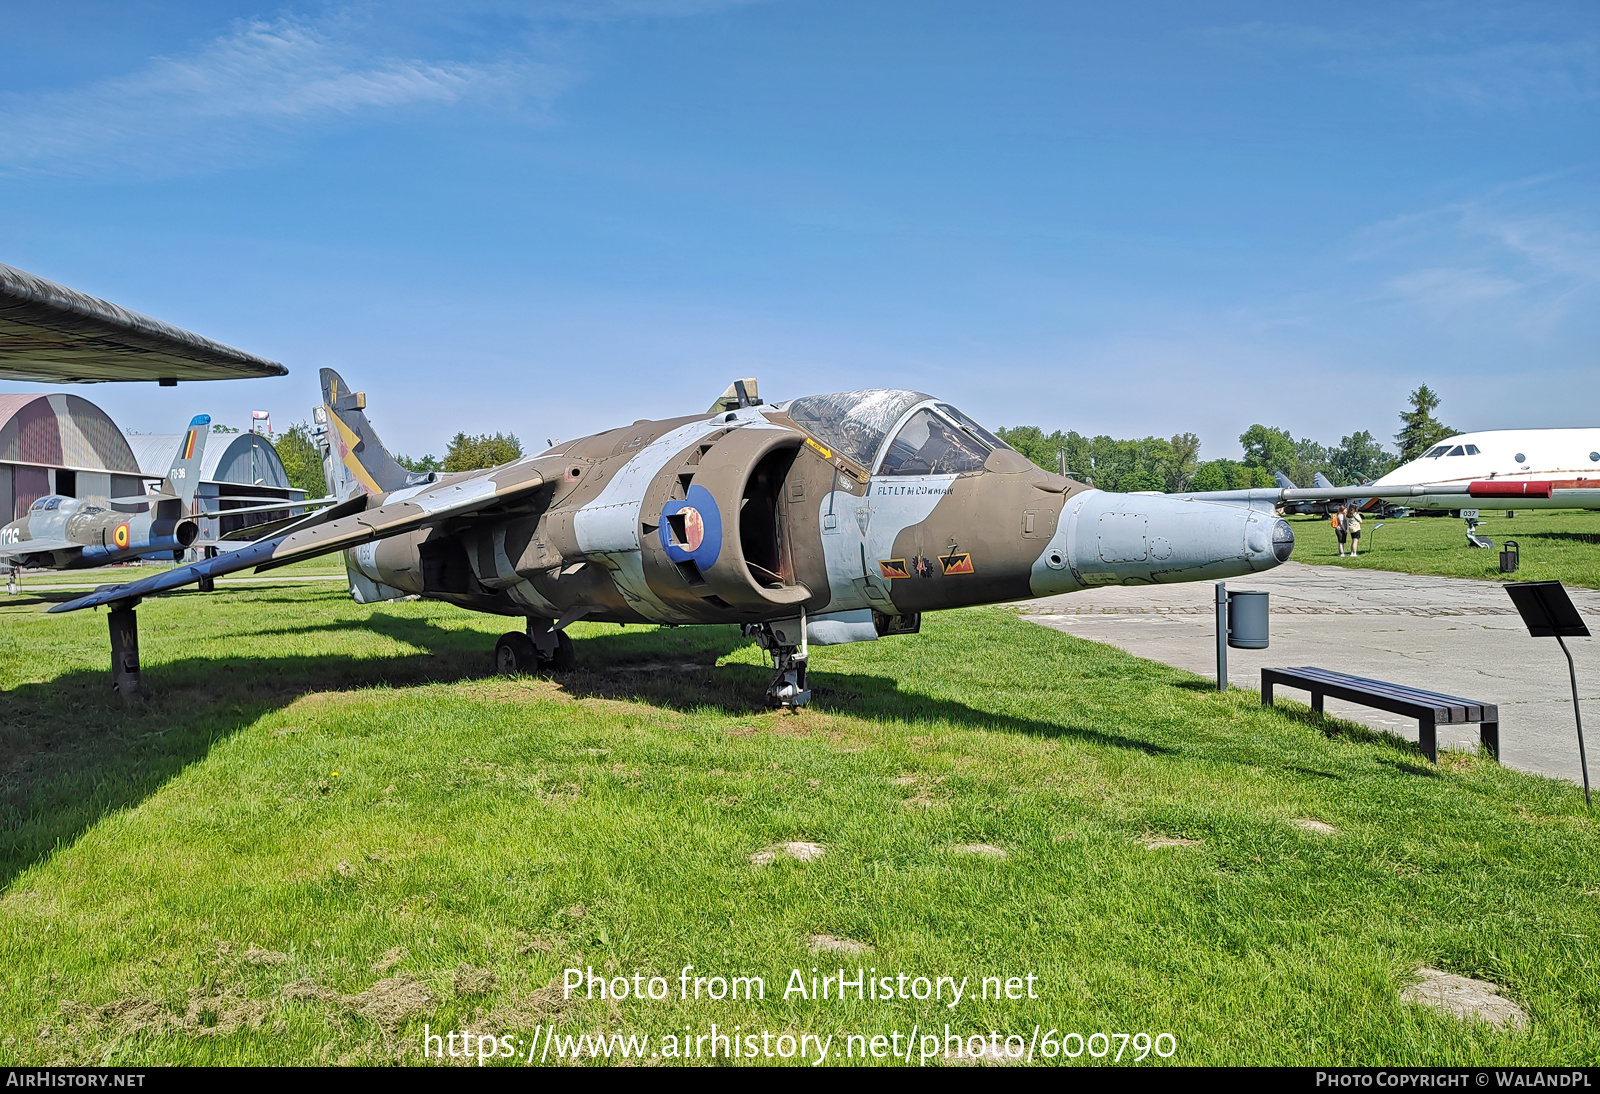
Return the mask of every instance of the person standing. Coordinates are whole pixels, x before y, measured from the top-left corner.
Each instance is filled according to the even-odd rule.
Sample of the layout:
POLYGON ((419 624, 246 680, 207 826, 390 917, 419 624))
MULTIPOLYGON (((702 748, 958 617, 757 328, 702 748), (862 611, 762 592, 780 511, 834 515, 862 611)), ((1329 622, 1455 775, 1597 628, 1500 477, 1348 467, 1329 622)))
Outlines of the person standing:
POLYGON ((1346 535, 1345 522, 1345 507, 1333 509, 1330 520, 1337 539, 1340 558, 1345 556, 1346 535))
POLYGON ((1349 537, 1351 557, 1357 557, 1362 525, 1362 517, 1359 509, 1352 504, 1348 509, 1345 521, 1346 531, 1349 537))

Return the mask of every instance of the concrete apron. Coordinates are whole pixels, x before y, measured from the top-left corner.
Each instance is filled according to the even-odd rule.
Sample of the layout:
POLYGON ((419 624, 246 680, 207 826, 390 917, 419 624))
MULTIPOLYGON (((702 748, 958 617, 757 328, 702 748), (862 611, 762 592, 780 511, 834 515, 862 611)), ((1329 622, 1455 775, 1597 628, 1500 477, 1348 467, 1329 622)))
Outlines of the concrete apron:
MULTIPOLYGON (((1567 662, 1554 638, 1531 639, 1502 585, 1492 582, 1307 565, 1290 561, 1265 574, 1229 581, 1229 589, 1259 589, 1271 592, 1271 645, 1266 651, 1228 650, 1229 686, 1259 690, 1261 667, 1313 666, 1500 705, 1502 761, 1511 767, 1578 782, 1581 778, 1567 662)), ((1108 645, 1215 679, 1214 584, 1194 583, 1164 586, 1100 588, 1023 602, 1015 606, 1031 621, 1108 645)), ((1591 639, 1567 639, 1576 665, 1593 783, 1600 785, 1600 650, 1591 639)), ((1325 712, 1417 741, 1416 721, 1328 697, 1325 712)), ((1569 587, 1569 594, 1590 628, 1600 632, 1600 591, 1569 587)), ((1438 726, 1439 748, 1476 749, 1478 726, 1438 726)), ((1277 698, 1308 702, 1308 693, 1280 687, 1277 698)))

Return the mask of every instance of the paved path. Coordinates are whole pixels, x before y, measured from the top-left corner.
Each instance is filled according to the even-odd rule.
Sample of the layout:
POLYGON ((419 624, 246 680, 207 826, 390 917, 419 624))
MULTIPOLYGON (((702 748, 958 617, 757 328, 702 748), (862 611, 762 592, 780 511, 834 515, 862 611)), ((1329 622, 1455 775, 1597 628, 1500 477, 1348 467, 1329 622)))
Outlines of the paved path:
MULTIPOLYGON (((1508 765, 1577 782, 1581 779, 1567 664, 1555 639, 1531 639, 1500 583, 1288 563, 1264 574, 1230 581, 1230 589, 1264 589, 1271 593, 1271 646, 1265 651, 1228 650, 1230 685, 1259 690, 1259 668, 1310 665, 1496 703, 1500 705, 1502 758, 1508 765)), ((1214 584, 1193 583, 1166 586, 1101 588, 1025 602, 1019 608, 1035 622, 1215 678, 1214 584)), ((1600 644, 1592 639, 1567 639, 1576 662, 1592 782, 1600 783, 1600 644)), ((1415 721, 1329 698, 1326 711, 1416 741, 1415 721)), ((1568 589, 1591 629, 1600 630, 1600 590, 1568 589)), ((1439 747, 1477 747, 1477 726, 1439 727, 1439 747)), ((1285 689, 1283 696, 1305 702, 1307 693, 1285 689)))

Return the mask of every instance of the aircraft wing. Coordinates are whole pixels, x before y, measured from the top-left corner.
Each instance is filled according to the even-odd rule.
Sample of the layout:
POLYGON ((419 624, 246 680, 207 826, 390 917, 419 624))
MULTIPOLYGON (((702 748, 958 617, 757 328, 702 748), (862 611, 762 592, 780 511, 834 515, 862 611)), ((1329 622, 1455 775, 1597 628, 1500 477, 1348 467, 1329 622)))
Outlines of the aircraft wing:
POLYGON ((1472 499, 1519 497, 1550 498, 1553 483, 1541 481, 1507 481, 1483 480, 1466 483, 1442 483, 1376 488, 1371 485, 1354 485, 1345 487, 1273 488, 1183 493, 1175 496, 1196 500, 1234 502, 1258 507, 1304 501, 1334 501, 1350 499, 1380 498, 1387 500, 1431 496, 1460 495, 1472 499))
POLYGON ((77 543, 62 539, 51 540, 31 539, 13 543, 0 547, 0 557, 38 553, 46 553, 64 550, 77 550, 82 548, 83 544, 77 543))
POLYGON ((403 533, 446 520, 469 518, 483 511, 523 499, 559 482, 568 461, 562 456, 551 456, 491 469, 473 477, 412 493, 405 498, 336 517, 343 505, 317 515, 321 520, 210 559, 177 568, 144 580, 97 589, 94 593, 50 608, 51 613, 77 610, 168 591, 200 580, 256 566, 258 572, 403 533))
POLYGON ((204 380, 287 375, 286 367, 11 267, 0 264, 0 378, 57 383, 84 383, 139 380, 169 384, 181 380, 204 380))

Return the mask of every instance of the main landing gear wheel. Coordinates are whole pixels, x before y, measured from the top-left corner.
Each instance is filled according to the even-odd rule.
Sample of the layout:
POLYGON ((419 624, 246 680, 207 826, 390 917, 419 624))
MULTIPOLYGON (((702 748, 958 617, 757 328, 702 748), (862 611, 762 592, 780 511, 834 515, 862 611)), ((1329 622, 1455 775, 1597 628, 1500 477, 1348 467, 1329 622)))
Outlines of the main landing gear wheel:
POLYGON ((572 639, 562 631, 554 631, 546 620, 542 628, 530 626, 533 634, 510 632, 501 636, 497 641, 494 654, 496 671, 503 676, 527 675, 545 672, 564 672, 572 670, 576 664, 575 646, 572 639))
POLYGON ((509 676, 533 674, 541 670, 541 661, 532 641, 524 634, 517 632, 508 632, 498 639, 494 650, 495 668, 499 674, 509 676))

